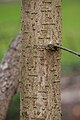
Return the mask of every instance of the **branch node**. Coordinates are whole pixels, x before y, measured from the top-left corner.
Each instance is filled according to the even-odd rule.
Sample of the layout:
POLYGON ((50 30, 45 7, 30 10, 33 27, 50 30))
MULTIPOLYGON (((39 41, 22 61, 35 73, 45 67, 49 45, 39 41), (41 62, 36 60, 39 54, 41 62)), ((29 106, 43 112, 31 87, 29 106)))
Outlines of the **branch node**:
POLYGON ((48 46, 49 50, 54 51, 58 50, 58 48, 71 53, 79 57, 80 57, 80 53, 78 53, 70 49, 64 47, 58 44, 48 44, 48 46))

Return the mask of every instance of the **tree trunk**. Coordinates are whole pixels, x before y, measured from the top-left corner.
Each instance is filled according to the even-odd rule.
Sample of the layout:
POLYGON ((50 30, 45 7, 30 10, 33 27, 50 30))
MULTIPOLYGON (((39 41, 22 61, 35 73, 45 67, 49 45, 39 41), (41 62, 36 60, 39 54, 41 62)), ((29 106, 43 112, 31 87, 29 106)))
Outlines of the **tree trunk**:
POLYGON ((3 60, 1 65, 0 66, 0 120, 4 120, 6 116, 10 102, 11 102, 12 98, 16 91, 19 83, 20 74, 19 67, 20 50, 21 35, 20 33, 12 43, 9 48, 6 55, 3 60))
POLYGON ((51 51, 44 48, 50 43, 54 44, 56 43, 61 44, 61 0, 22 0, 22 46, 21 65, 21 112, 20 114, 21 120, 61 120, 61 108, 60 89, 60 55, 60 49, 59 49, 55 51, 51 51))

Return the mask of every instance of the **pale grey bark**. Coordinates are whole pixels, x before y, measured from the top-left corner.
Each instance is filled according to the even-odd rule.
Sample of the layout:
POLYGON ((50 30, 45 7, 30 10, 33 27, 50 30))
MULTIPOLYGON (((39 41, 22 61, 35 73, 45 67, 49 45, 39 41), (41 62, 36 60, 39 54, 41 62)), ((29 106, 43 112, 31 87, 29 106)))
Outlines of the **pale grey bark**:
POLYGON ((10 45, 8 50, 4 58, 3 59, 2 64, 0 66, 0 120, 4 120, 6 116, 10 102, 11 102, 12 98, 16 91, 18 87, 20 75, 18 74, 20 74, 19 67, 20 51, 20 45, 21 37, 21 33, 12 41, 11 45, 10 45))

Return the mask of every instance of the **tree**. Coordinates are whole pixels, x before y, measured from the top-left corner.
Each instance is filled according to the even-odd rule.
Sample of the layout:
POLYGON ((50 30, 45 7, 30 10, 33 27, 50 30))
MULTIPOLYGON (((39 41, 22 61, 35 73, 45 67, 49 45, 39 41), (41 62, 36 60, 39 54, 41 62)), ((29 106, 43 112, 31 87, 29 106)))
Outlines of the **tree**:
POLYGON ((8 108, 11 102, 12 98, 17 90, 19 82, 20 74, 19 65, 20 67, 19 63, 20 55, 20 49, 21 43, 20 45, 21 39, 21 33, 12 41, 11 45, 10 45, 6 55, 3 59, 2 64, 0 66, 0 120, 4 120, 6 117, 6 113, 7 115, 8 108))
POLYGON ((56 51, 47 50, 46 48, 49 43, 55 44, 56 43, 61 44, 61 0, 22 0, 22 45, 21 64, 21 83, 20 81, 21 87, 21 115, 20 113, 21 120, 47 120, 60 120, 61 118, 61 108, 60 89, 60 58, 60 49, 54 50, 56 51))

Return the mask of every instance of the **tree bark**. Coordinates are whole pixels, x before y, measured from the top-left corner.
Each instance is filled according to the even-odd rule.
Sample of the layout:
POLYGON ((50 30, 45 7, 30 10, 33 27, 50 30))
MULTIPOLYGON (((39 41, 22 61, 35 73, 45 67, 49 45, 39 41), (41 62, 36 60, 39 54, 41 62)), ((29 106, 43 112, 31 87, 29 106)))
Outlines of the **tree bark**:
POLYGON ((20 114, 21 120, 61 120, 61 107, 60 88, 60 78, 61 74, 60 70, 61 68, 60 61, 61 57, 60 53, 60 49, 59 49, 55 51, 46 50, 45 47, 46 46, 50 43, 54 44, 56 43, 61 44, 61 0, 22 0, 22 45, 21 64, 21 108, 21 112, 20 114))
POLYGON ((19 67, 20 51, 20 45, 21 37, 21 33, 15 38, 17 39, 14 39, 8 50, 6 55, 3 60, 1 65, 0 66, 0 120, 4 120, 6 116, 10 102, 11 102, 12 98, 16 91, 19 83, 20 74, 19 67))

